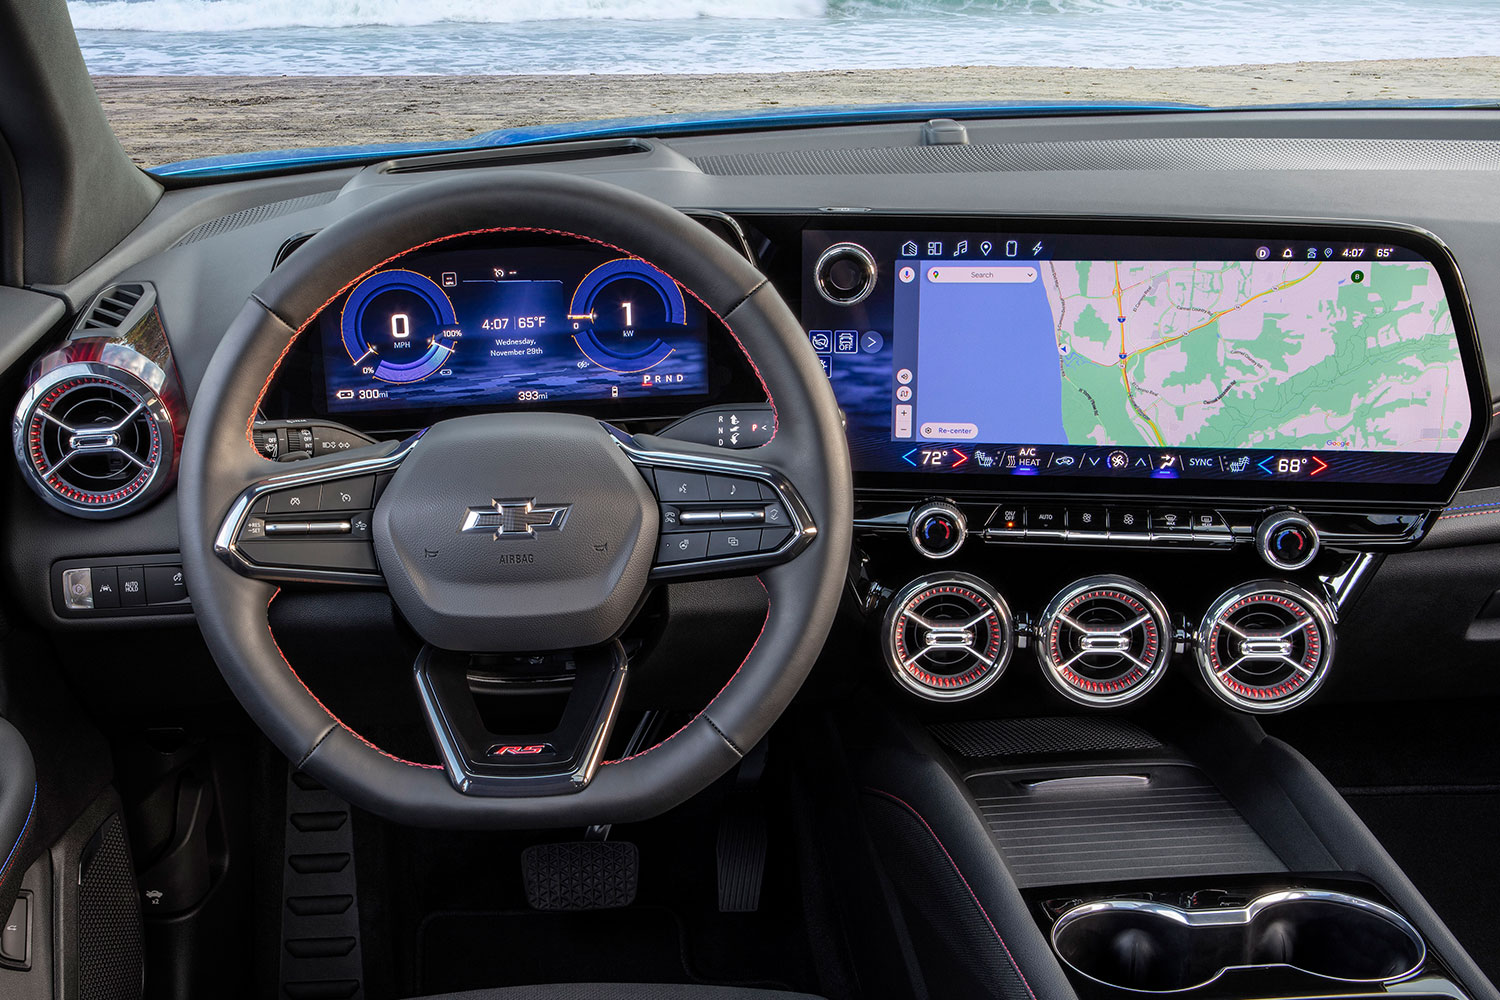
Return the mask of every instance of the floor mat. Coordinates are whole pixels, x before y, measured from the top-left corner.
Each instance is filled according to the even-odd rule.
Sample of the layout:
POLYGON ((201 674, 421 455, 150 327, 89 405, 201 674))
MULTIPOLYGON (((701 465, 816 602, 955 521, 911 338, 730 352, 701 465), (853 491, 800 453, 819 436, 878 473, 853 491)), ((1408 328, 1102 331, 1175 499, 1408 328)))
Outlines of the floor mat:
POLYGON ((497 984, 518 985, 552 982, 695 982, 685 962, 682 925, 670 910, 654 907, 630 907, 624 909, 577 913, 544 913, 530 910, 494 913, 446 913, 429 916, 421 930, 421 991, 434 994, 481 988, 497 984))
POLYGON ((1500 982, 1500 920, 1496 919, 1495 893, 1500 890, 1500 855, 1494 851, 1493 831, 1500 827, 1500 793, 1404 792, 1397 794, 1372 794, 1349 788, 1344 796, 1493 982, 1500 982))
POLYGON ((1496 921, 1494 900, 1500 897, 1500 856, 1494 849, 1494 831, 1500 823, 1500 742, 1494 738, 1494 719, 1500 716, 1500 702, 1478 699, 1467 702, 1414 702, 1314 708, 1267 718, 1266 729, 1304 753, 1336 786, 1490 979, 1500 982, 1500 921, 1496 921))

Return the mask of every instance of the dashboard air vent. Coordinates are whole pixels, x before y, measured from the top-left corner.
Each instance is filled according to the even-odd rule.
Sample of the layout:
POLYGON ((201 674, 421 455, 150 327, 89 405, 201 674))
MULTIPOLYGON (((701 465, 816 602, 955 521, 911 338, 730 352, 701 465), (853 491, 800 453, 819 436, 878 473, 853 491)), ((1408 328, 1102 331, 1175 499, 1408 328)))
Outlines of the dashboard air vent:
POLYGON ((884 642, 887 663, 895 679, 906 689, 930 700, 951 701, 973 697, 998 680, 1008 664, 1014 645, 1014 623, 1007 603, 982 580, 966 573, 928 575, 916 579, 895 596, 885 617, 884 642))
POLYGON ((1045 676, 1055 689, 1076 703, 1097 707, 1117 706, 1133 702, 1150 690, 1164 675, 1171 652, 1171 631, 1165 607, 1148 589, 1133 580, 1117 576, 1099 576, 1080 580, 1057 595, 1045 610, 1037 632, 1036 651, 1045 676))
POLYGON ((117 330, 123 328, 136 307, 146 295, 145 286, 137 284, 122 284, 108 288, 98 296, 79 326, 79 330, 117 330))
POLYGON ((34 364, 12 422, 14 454, 30 487, 48 504, 71 515, 92 518, 114 517, 162 492, 173 478, 186 410, 152 285, 145 282, 107 287, 83 311, 66 341, 34 364))
POLYGON ((1196 653, 1204 679, 1215 695, 1236 708, 1255 713, 1282 712, 1308 699, 1323 682, 1333 658, 1335 639, 1331 614, 1323 602, 1303 588, 1281 581, 1267 580, 1243 584, 1221 595, 1207 611, 1197 634, 1196 653))
POLYGON ((166 445, 170 443, 170 421, 164 421, 159 400, 142 386, 127 386, 117 372, 77 372, 53 382, 35 398, 25 418, 24 463, 41 495, 55 506, 72 513, 104 516, 146 493, 161 471, 166 445))

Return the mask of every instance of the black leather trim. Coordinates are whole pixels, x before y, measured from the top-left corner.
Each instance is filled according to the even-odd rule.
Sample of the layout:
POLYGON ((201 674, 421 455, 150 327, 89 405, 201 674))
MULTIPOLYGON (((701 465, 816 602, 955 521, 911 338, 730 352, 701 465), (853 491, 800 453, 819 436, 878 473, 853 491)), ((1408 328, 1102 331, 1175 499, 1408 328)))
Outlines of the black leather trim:
POLYGON ((1266 734, 1256 719, 1237 713, 1207 714, 1171 733, 1171 739, 1199 764, 1293 870, 1312 871, 1334 870, 1357 873, 1375 882, 1389 897, 1394 906, 1424 935, 1431 949, 1441 957, 1473 1000, 1500 1000, 1500 991, 1489 981, 1435 911, 1327 778, 1293 746, 1266 734))
MULTIPOLYGON (((232 691, 279 750, 344 798, 399 823, 454 828, 542 827, 640 820, 677 805, 739 761, 734 747, 756 744, 798 691, 828 634, 840 595, 852 533, 852 485, 848 453, 835 398, 796 318, 757 271, 699 224, 657 202, 598 181, 518 171, 500 180, 484 175, 445 178, 380 199, 321 231, 267 279, 234 320, 215 353, 197 397, 184 444, 179 492, 181 548, 199 625, 232 691), (250 481, 275 469, 252 451, 245 434, 263 385, 299 329, 344 288, 401 250, 457 234, 500 228, 575 233, 636 253, 665 270, 722 316, 751 358, 779 415, 777 436, 749 457, 780 470, 800 490, 819 533, 800 557, 763 573, 770 606, 763 636, 729 683, 684 730, 648 751, 602 768, 589 787, 575 794, 536 799, 483 799, 459 794, 441 771, 384 753, 331 716, 282 658, 266 623, 272 587, 237 575, 212 553, 212 539, 233 497, 250 481)), ((675 452, 695 447, 672 441, 675 452)))
POLYGON ((0 719, 0 919, 9 913, 24 874, 23 849, 26 838, 30 835, 38 791, 35 768, 29 745, 17 729, 4 719, 0 719))
POLYGON ((418 1000, 821 1000, 809 994, 762 990, 750 988, 676 984, 546 984, 474 991, 413 999, 418 1000))
MULTIPOLYGON (((867 799, 896 803, 918 819, 952 863, 1024 981, 1026 992, 1043 1000, 1067 1000, 1076 994, 1032 917, 972 799, 958 775, 945 764, 946 756, 924 731, 888 716, 884 711, 866 705, 857 731, 860 741, 873 738, 874 742, 849 748, 856 778, 867 792, 867 799)), ((883 858, 888 867, 894 860, 883 858)))

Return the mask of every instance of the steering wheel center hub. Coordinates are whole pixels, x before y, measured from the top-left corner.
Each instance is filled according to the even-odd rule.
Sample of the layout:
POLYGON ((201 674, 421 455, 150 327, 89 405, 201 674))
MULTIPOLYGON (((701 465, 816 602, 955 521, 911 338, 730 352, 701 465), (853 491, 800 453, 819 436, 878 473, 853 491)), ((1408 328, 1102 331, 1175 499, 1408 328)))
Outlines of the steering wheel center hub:
POLYGON ((461 651, 533 651, 590 645, 608 640, 621 630, 641 598, 656 546, 657 502, 643 477, 609 433, 595 420, 577 415, 511 413, 465 417, 436 423, 420 440, 380 498, 372 523, 376 553, 396 604, 422 637, 436 647, 461 651))

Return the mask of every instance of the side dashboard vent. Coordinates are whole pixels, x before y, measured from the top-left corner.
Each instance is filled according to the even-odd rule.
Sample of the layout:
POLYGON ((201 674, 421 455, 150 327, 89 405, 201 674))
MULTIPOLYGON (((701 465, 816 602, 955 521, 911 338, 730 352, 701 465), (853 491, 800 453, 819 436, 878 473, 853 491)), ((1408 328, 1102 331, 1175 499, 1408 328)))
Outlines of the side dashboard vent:
POLYGON ((150 284, 140 284, 107 287, 86 309, 67 341, 35 364, 13 419, 13 448, 28 485, 48 504, 71 515, 92 518, 115 517, 159 494, 172 482, 186 410, 150 284))
POLYGON ((120 284, 107 289, 97 297, 91 308, 87 310, 77 329, 81 331, 116 330, 123 328, 133 312, 146 295, 145 286, 138 284, 120 284))

